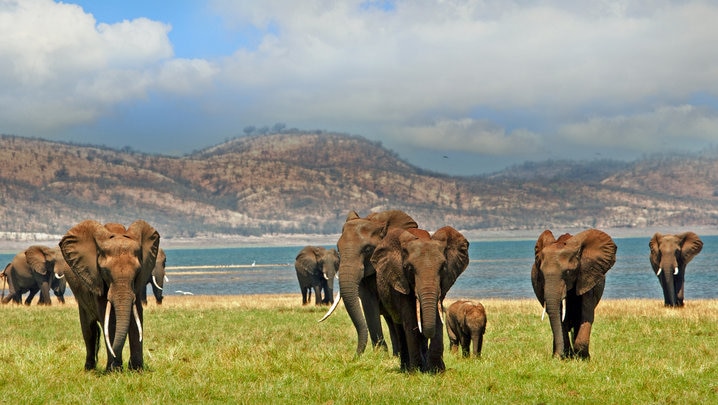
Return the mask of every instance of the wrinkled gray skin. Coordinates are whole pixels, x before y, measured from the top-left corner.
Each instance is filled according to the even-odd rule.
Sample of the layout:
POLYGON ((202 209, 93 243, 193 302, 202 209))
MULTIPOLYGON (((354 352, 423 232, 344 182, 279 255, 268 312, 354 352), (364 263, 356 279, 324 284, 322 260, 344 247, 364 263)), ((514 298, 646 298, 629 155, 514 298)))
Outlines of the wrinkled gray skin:
MULTIPOLYGON (((384 338, 380 318, 383 309, 380 304, 376 288, 376 272, 370 260, 378 243, 385 237, 389 230, 396 228, 406 229, 417 228, 416 222, 404 212, 397 210, 389 210, 371 214, 364 218, 360 218, 356 212, 352 211, 348 215, 337 244, 340 257, 339 278, 340 295, 344 301, 344 305, 353 323, 358 335, 356 354, 364 353, 369 336, 371 338, 373 346, 387 348, 384 338)), ((395 337, 391 335, 393 353, 398 354, 394 346, 395 337)))
MULTIPOLYGON (((161 306, 163 299, 163 288, 166 275, 165 271, 166 263, 166 256, 164 250, 160 248, 158 254, 154 268, 149 279, 146 284, 151 286, 157 304, 161 306)), ((140 298, 144 306, 147 305, 147 290, 145 286, 140 293, 140 298)))
POLYGON ((605 275, 615 262, 617 248, 610 236, 600 230, 590 229, 573 236, 565 233, 556 240, 550 230, 544 231, 538 239, 535 248, 535 260, 531 272, 532 285, 537 298, 548 314, 553 336, 553 357, 569 358, 574 357, 585 359, 590 358, 589 347, 591 330, 594 319, 594 311, 602 295, 605 285, 605 275), (565 314, 562 309, 562 300, 565 300, 565 314), (570 331, 573 339, 568 339, 570 331))
POLYGON ((466 300, 460 300, 451 304, 447 310, 446 321, 446 327, 452 353, 456 353, 461 346, 463 357, 469 357, 471 353, 470 348, 473 343, 473 356, 480 357, 483 344, 483 337, 486 329, 487 321, 485 309, 481 303, 476 303, 466 300))
POLYGON ((2 304, 12 301, 19 304, 22 299, 22 295, 26 292, 30 293, 24 304, 29 305, 38 291, 41 293, 38 305, 51 305, 50 290, 54 292, 59 302, 64 303, 65 280, 61 276, 68 267, 58 248, 54 248, 38 245, 33 245, 24 251, 17 254, 1 273, 5 276, 8 287, 8 295, 3 297, 2 304))
POLYGON ((327 249, 322 247, 312 246, 305 246, 298 254, 295 259, 295 269, 302 295, 302 305, 308 304, 311 299, 312 290, 314 290, 315 296, 315 305, 330 304, 334 303, 333 290, 335 277, 339 268, 339 255, 336 249, 327 249))
POLYGON ((686 266, 702 249, 703 243, 696 233, 690 232, 674 235, 656 233, 649 242, 650 255, 649 257, 651 265, 661 285, 664 296, 664 305, 671 307, 682 307, 684 303, 684 281, 686 266))
POLYGON ((398 339, 394 342, 399 346, 401 369, 406 371, 441 372, 445 370, 443 358, 443 328, 440 313, 445 296, 458 277, 466 268, 469 262, 468 251, 469 244, 463 235, 451 227, 447 226, 437 230, 431 237, 427 231, 419 229, 392 229, 377 246, 371 259, 376 271, 376 280, 379 297, 392 321, 390 325, 398 339))
POLYGON ((145 221, 137 220, 127 228, 120 224, 110 223, 103 225, 96 221, 86 220, 71 228, 60 242, 63 255, 71 269, 65 276, 78 304, 81 328, 86 350, 85 370, 93 370, 96 366, 100 340, 104 334, 107 357, 106 371, 121 370, 123 366, 122 351, 128 335, 130 354, 128 366, 131 370, 144 368, 142 346, 143 305, 138 297, 142 289, 146 288, 146 283, 156 263, 160 239, 159 233, 145 221))

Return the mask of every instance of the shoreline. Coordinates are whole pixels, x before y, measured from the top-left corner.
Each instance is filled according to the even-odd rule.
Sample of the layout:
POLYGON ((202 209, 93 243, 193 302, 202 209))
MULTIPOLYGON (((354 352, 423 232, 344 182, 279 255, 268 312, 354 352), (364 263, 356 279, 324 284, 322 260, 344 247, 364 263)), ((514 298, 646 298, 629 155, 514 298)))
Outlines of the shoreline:
MULTIPOLYGON (((341 234, 280 234, 256 236, 249 236, 224 234, 222 235, 205 235, 194 237, 176 237, 168 236, 161 239, 161 245, 163 249, 204 249, 219 248, 268 247, 320 245, 328 246, 335 245, 341 234)), ((607 228, 599 228, 615 239, 643 237, 649 240, 656 232, 665 233, 678 233, 691 230, 701 236, 713 236, 718 235, 718 228, 709 226, 687 227, 607 228)), ((470 242, 512 241, 535 240, 544 229, 536 230, 460 230, 470 242)), ((35 234, 29 233, 20 239, 0 239, 0 254, 13 254, 30 246, 37 244, 51 246, 57 245, 63 235, 35 234)), ((556 234, 568 233, 575 234, 588 228, 558 228, 548 228, 556 234)))

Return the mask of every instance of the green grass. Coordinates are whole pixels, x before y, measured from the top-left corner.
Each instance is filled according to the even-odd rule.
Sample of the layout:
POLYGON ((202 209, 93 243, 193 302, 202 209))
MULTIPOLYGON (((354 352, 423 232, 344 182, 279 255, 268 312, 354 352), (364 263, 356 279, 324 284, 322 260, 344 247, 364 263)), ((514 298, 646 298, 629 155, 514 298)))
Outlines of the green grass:
POLYGON ((168 297, 161 308, 151 302, 145 311, 145 371, 104 374, 105 354, 101 349, 98 371, 83 372, 84 352, 76 307, 71 299, 65 307, 54 303, 51 308, 0 305, 0 398, 7 403, 286 403, 320 404, 487 403, 647 403, 718 403, 718 300, 688 301, 685 309, 665 309, 659 300, 606 300, 599 305, 592 335, 590 361, 551 359, 551 335, 548 320, 541 321, 539 303, 531 300, 481 300, 487 309, 488 323, 482 359, 464 359, 445 351, 446 372, 438 375, 400 373, 398 359, 383 351, 370 351, 355 359, 356 335, 344 308, 322 324, 316 323, 326 308, 302 307, 297 296, 168 297))

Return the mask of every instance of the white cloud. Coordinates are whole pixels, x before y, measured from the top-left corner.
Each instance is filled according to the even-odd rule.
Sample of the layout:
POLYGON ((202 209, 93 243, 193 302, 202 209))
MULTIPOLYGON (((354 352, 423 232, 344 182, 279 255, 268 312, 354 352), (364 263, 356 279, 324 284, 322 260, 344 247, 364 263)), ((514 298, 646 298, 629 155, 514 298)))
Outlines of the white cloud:
POLYGON ((402 131, 402 135, 406 138, 408 143, 425 149, 448 150, 499 156, 514 155, 530 155, 536 152, 540 145, 540 138, 535 134, 523 129, 516 130, 508 133, 502 128, 496 126, 486 121, 466 119, 458 120, 444 120, 428 126, 418 127, 412 127, 402 131))
MULTIPOLYGON (((168 102, 152 111, 171 112, 175 104, 194 111, 193 118, 214 122, 215 142, 237 133, 238 126, 284 122, 291 127, 351 132, 386 141, 402 153, 400 145, 462 150, 501 156, 533 150, 555 151, 552 143, 558 136, 565 145, 600 145, 596 139, 616 136, 609 145, 620 141, 636 152, 652 151, 656 140, 669 145, 704 144, 712 141, 718 98, 718 52, 714 52, 718 3, 696 0, 571 2, 562 1, 397 0, 387 7, 363 0, 254 1, 209 0, 210 8, 220 16, 229 36, 252 31, 252 43, 228 55, 211 60, 174 58, 169 36, 171 25, 137 17, 114 24, 98 21, 77 6, 45 0, 0 0, 0 123, 0 131, 31 135, 85 124, 111 115, 119 105, 168 102), (703 98, 702 107, 690 107, 697 95, 703 98)), ((189 133, 187 122, 177 124, 176 115, 143 115, 170 134, 176 124, 189 133)), ((120 117, 115 122, 141 126, 133 117, 120 117)))
POLYGON ((3 89, 0 99, 0 121, 3 125, 2 131, 31 135, 44 131, 51 132, 61 127, 89 122, 100 116, 116 105, 145 97, 155 84, 157 71, 161 70, 163 62, 172 57, 172 47, 167 36, 170 29, 168 25, 142 18, 112 24, 98 23, 78 6, 46 0, 28 0, 18 1, 0 0, 0 83, 3 89))
POLYGON ((583 121, 564 125, 559 131, 559 136, 566 141, 579 145, 616 148, 641 152, 654 152, 687 149, 716 141, 718 132, 718 113, 714 110, 687 105, 663 106, 647 112, 630 115, 619 115, 608 117, 596 117, 583 121))

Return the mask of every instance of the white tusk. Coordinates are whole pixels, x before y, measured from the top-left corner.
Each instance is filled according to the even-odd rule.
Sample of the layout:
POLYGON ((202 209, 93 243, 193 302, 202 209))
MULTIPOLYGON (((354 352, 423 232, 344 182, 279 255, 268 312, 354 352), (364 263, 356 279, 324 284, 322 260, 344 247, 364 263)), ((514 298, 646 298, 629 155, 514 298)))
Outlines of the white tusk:
POLYGON ((56 273, 54 274, 56 279, 60 279, 64 278, 64 274, 61 276, 60 276, 56 273))
POLYGON ((142 327, 137 308, 137 307, 133 302, 133 315, 138 328, 139 334, 139 341, 142 342, 143 336, 143 331, 142 327))
POLYGON ((106 346, 108 350, 115 359, 116 356, 111 345, 109 335, 109 321, 111 308, 111 304, 109 301, 106 303, 106 307, 104 323, 104 331, 106 346))
POLYGON ((443 302, 441 301, 440 300, 437 304, 437 308, 439 313, 439 317, 441 322, 441 324, 445 324, 444 319, 443 306, 443 302))
POLYGON ((341 299, 340 292, 338 292, 335 297, 333 305, 332 305, 328 311, 318 322, 321 322, 328 318, 333 312, 339 303, 341 299))
POLYGON ((543 321, 547 312, 546 311, 546 305, 544 301, 543 308, 541 316, 541 321, 543 321))
POLYGON ((661 268, 659 268, 658 273, 657 271, 656 276, 660 276, 661 272, 662 274, 663 269, 661 268))
POLYGON ((157 281, 155 276, 153 274, 152 278, 152 282, 155 287, 161 291, 164 289, 158 285, 157 281))
POLYGON ((562 301, 562 319, 561 317, 562 322, 564 321, 566 314, 566 301, 565 297, 562 301))
POLYGON ((324 276, 325 280, 329 280, 329 279, 325 273, 324 276))
POLYGON ((421 314, 421 309, 419 301, 417 297, 416 304, 416 314, 418 326, 418 329, 420 333, 423 333, 422 329, 421 314))
POLYGON ((675 267, 674 271, 674 275, 678 275, 679 271, 679 268, 677 267, 675 267))
POLYGON ((164 278, 164 282, 169 282, 169 280, 167 276, 165 274, 164 278))

